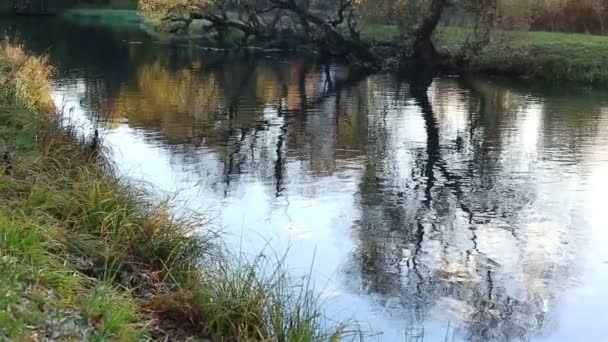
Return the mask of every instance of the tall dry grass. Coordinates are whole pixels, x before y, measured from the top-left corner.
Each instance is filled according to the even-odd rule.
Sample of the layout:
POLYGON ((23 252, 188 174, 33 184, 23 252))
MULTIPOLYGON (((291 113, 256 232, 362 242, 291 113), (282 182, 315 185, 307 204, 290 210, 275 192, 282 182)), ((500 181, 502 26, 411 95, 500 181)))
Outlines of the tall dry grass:
POLYGON ((0 45, 0 63, 4 64, 5 71, 0 74, 2 85, 3 95, 9 98, 8 101, 12 101, 26 108, 43 112, 50 113, 55 110, 51 95, 51 76, 54 69, 49 65, 47 56, 34 56, 27 53, 21 45, 12 44, 6 39, 0 45))

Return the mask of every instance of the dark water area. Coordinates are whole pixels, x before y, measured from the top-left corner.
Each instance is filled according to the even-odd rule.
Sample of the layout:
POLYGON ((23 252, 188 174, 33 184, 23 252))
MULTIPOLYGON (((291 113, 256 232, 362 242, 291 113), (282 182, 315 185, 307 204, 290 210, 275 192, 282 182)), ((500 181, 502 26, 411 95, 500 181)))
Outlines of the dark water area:
POLYGON ((608 326, 608 214, 605 197, 608 191, 608 90, 557 84, 470 77, 439 77, 410 80, 387 74, 364 76, 339 65, 320 65, 309 59, 260 53, 253 55, 204 51, 194 44, 183 46, 150 38, 135 27, 114 28, 76 25, 51 19, 0 19, 0 29, 16 36, 31 50, 48 53, 57 70, 54 93, 58 106, 85 130, 97 122, 119 172, 126 178, 145 182, 162 194, 177 193, 175 200, 191 209, 206 211, 217 227, 223 227, 229 247, 252 256, 260 252, 282 254, 287 251, 286 265, 294 275, 311 274, 328 317, 357 320, 371 341, 605 341, 604 328, 608 326))

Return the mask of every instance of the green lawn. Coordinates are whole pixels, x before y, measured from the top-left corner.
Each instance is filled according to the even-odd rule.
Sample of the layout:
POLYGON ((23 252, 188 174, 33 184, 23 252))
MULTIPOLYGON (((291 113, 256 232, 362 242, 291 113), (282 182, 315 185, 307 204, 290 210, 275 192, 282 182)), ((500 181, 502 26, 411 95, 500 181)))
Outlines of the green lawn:
MULTIPOLYGON (((468 67, 474 71, 512 75, 528 78, 541 79, 552 81, 570 81, 588 84, 608 85, 608 37, 580 34, 575 34, 540 32, 517 33, 511 32, 495 32, 493 36, 491 42, 477 54, 470 56, 468 67)), ((439 48, 451 55, 457 55, 462 42, 462 32, 447 29, 438 40, 439 48)))
MULTIPOLYGON (((542 32, 538 31, 526 32, 496 31, 498 34, 510 36, 512 38, 518 38, 525 37, 537 44, 574 44, 588 46, 601 47, 605 48, 608 43, 608 36, 573 33, 542 32)), ((391 41, 397 33, 397 25, 372 24, 374 25, 362 25, 361 32, 363 38, 380 41, 391 41)), ((470 29, 454 27, 444 27, 439 29, 439 35, 448 38, 464 38, 469 37, 472 31, 470 29)))
MULTIPOLYGON (((504 74, 527 78, 542 79, 550 81, 570 81, 588 84, 608 85, 608 36, 545 32, 528 32, 496 31, 491 34, 491 42, 476 54, 466 56, 466 67, 471 71, 492 74, 504 74)), ((462 48, 473 33, 470 29, 451 27, 439 28, 436 40, 438 49, 460 63, 462 48)), ((378 41, 391 41, 397 33, 397 28, 393 25, 367 25, 362 28, 362 34, 364 38, 378 41)))
POLYGON ((535 42, 541 44, 573 44, 591 47, 596 47, 607 48, 608 40, 608 36, 604 36, 587 34, 565 33, 543 32, 531 32, 527 35, 535 42))
POLYGON ((136 10, 97 9, 74 9, 63 12, 61 16, 64 19, 78 24, 97 25, 106 25, 122 27, 138 27, 141 22, 141 18, 136 10))

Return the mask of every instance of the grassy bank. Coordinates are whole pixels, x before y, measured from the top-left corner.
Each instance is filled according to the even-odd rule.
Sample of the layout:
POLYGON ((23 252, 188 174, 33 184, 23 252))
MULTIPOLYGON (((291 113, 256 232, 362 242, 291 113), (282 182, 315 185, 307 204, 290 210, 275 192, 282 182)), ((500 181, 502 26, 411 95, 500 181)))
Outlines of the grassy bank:
MULTIPOLYGON (((608 62, 608 37, 585 34, 578 34, 539 32, 522 32, 496 31, 492 33, 490 43, 474 53, 463 54, 463 48, 472 35, 472 31, 467 29, 452 27, 446 27, 439 30, 436 38, 438 49, 449 57, 453 62, 470 71, 488 74, 497 74, 552 81, 570 81, 588 84, 608 85, 608 69, 604 67, 608 62)), ((397 33, 397 27, 390 25, 369 25, 363 27, 362 34, 367 40, 391 41, 397 33)))
MULTIPOLYGON (((608 68, 603 67, 608 63, 608 37, 583 34, 496 31, 492 33, 490 43, 473 53, 469 52, 463 55, 463 48, 471 37, 472 30, 454 27, 439 28, 437 35, 437 45, 439 50, 447 56, 451 62, 468 71, 489 74, 497 74, 552 81, 570 81, 588 84, 608 85, 608 68)), ((94 10, 78 9, 65 12, 64 18, 78 23, 103 24, 118 26, 125 25, 142 27, 147 33, 160 39, 193 40, 202 46, 215 47, 234 47, 242 43, 242 34, 238 31, 229 31, 223 39, 203 31, 203 21, 195 20, 185 33, 177 34, 169 34, 166 27, 162 28, 161 15, 155 14, 139 15, 136 11, 120 10, 94 10)), ((391 42, 397 33, 396 25, 362 25, 362 37, 370 41, 391 42)))
MULTIPOLYGON (((514 76, 524 78, 552 81, 569 81, 587 84, 608 85, 608 68, 603 67, 608 63, 608 37, 583 34, 551 33, 547 32, 517 32, 497 31, 492 33, 490 42, 481 49, 463 55, 464 47, 470 39, 472 30, 454 27, 441 28, 437 35, 437 46, 439 51, 448 57, 449 61, 461 68, 470 72, 514 76)), ((218 43, 217 38, 205 36, 194 24, 187 33, 172 37, 180 39, 196 39, 210 46, 234 46, 240 43, 240 36, 236 34, 228 36, 223 43, 218 43)), ((362 37, 370 41, 386 42, 394 39, 397 29, 391 25, 367 25, 362 28, 362 37)), ((158 29, 160 22, 159 18, 143 19, 148 31, 162 36, 158 29)))
MULTIPOLYGON (((491 42, 480 51, 472 55, 466 56, 467 60, 464 66, 473 71, 489 74, 502 74, 534 79, 539 79, 551 81, 570 81, 588 84, 608 85, 608 70, 605 66, 608 62, 608 37, 583 34, 575 34, 540 32, 495 32, 492 36, 491 42)), ((469 33, 462 29, 445 29, 438 39, 438 46, 452 58, 458 56, 469 33)))
POLYGON ((198 44, 210 47, 235 47, 242 37, 239 31, 229 31, 223 42, 219 42, 216 36, 208 33, 204 32, 203 27, 204 22, 201 20, 195 20, 190 26, 187 32, 175 33, 169 33, 162 20, 163 15, 157 14, 140 15, 136 10, 96 9, 77 8, 64 11, 60 16, 64 20, 77 25, 110 27, 115 28, 136 29, 140 29, 150 36, 160 40, 187 41, 196 41, 198 44))
POLYGON ((29 57, 21 48, 3 44, 0 52, 0 220, 0 340, 113 340, 128 341, 151 340, 206 340, 311 341, 336 340, 345 333, 342 326, 330 329, 323 318, 307 283, 289 278, 277 263, 261 262, 246 265, 222 250, 212 232, 206 231, 201 217, 195 213, 175 218, 168 203, 156 203, 144 190, 120 180, 104 157, 99 138, 81 139, 71 128, 62 126, 52 107, 49 78, 51 70, 44 58, 29 57))
POLYGON ((92 25, 104 25, 118 27, 128 27, 135 28, 139 27, 142 22, 136 10, 97 9, 72 9, 63 12, 61 16, 63 19, 77 24, 92 25))

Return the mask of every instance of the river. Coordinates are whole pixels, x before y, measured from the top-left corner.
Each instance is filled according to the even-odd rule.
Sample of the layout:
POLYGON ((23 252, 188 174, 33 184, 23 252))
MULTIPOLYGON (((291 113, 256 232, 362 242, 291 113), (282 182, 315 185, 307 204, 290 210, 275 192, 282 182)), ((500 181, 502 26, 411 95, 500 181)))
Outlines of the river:
POLYGON ((149 37, 134 24, 112 27, 78 25, 55 19, 0 18, 0 28, 35 52, 46 52, 57 69, 53 96, 68 118, 86 129, 97 126, 120 175, 155 190, 160 197, 172 193, 178 208, 205 211, 213 227, 222 229, 228 247, 250 257, 259 253, 285 255, 285 266, 296 276, 310 273, 328 318, 359 321, 369 341, 606 341, 603 328, 608 326, 608 123, 608 90, 564 84, 551 84, 478 77, 438 77, 414 81, 387 74, 363 76, 341 65, 317 65, 309 58, 278 55, 215 52, 149 37))

